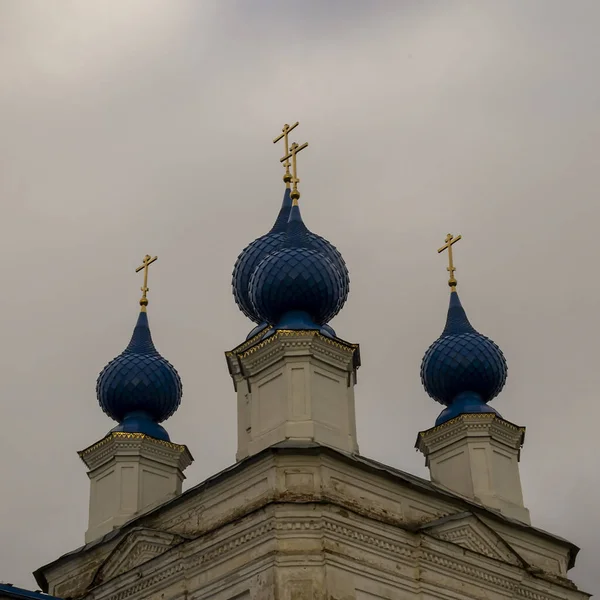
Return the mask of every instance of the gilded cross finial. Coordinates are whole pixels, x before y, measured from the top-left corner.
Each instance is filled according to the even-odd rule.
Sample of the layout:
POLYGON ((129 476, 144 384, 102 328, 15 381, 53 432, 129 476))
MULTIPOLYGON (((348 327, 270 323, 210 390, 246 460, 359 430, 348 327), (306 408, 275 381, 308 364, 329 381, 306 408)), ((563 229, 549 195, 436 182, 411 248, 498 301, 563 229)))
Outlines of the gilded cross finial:
POLYGON ((297 186, 300 181, 297 175, 297 162, 296 157, 299 152, 307 147, 309 143, 305 143, 299 146, 295 141, 290 147, 290 151, 287 155, 280 159, 280 162, 282 162, 292 159, 292 180, 291 178, 292 186, 291 197, 293 201, 292 203, 293 207, 298 205, 298 200, 300 197, 300 193, 297 186))
POLYGON ((147 294, 149 290, 147 285, 148 281, 148 266, 157 260, 157 256, 152 258, 150 255, 146 255, 143 260, 142 265, 137 268, 135 272, 137 273, 144 269, 144 280, 143 285, 141 288, 142 293, 142 297, 139 302, 141 306, 141 312, 146 312, 146 306, 148 305, 147 294))
POLYGON ((452 245, 461 239, 461 235, 454 237, 449 233, 445 239, 445 245, 438 249, 438 253, 440 253, 447 249, 448 253, 449 265, 447 269, 450 274, 448 284, 453 292, 456 291, 457 282, 454 276, 455 269, 453 261, 453 254, 452 245))
MULTIPOLYGON (((278 143, 282 138, 284 141, 284 154, 288 155, 290 150, 289 147, 288 136, 289 132, 296 128, 300 124, 297 122, 292 125, 285 124, 280 135, 273 140, 273 143, 278 143)), ((283 181, 285 182, 287 188, 289 188, 292 180, 292 176, 290 172, 290 167, 291 165, 289 159, 282 159, 283 165, 285 168, 285 173, 283 177, 283 181)))

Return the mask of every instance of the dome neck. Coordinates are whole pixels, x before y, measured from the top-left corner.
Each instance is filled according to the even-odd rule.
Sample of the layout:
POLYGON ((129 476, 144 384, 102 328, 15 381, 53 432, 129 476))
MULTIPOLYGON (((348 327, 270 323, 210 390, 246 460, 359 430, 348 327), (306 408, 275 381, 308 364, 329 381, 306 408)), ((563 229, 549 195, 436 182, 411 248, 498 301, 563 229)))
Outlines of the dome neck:
POLYGON ((455 335, 465 333, 477 333, 470 323, 456 291, 452 291, 450 295, 449 309, 448 310, 446 324, 441 336, 455 335))
POLYGON ((502 419, 500 414, 493 408, 486 404, 478 393, 466 391, 468 392, 462 392, 456 396, 448 406, 440 414, 436 420, 435 426, 438 426, 462 414, 469 414, 490 413, 495 414, 502 419))
POLYGON ((292 202, 290 189, 286 187, 284 194, 282 204, 278 215, 276 219, 274 224, 269 233, 275 233, 284 232, 286 229, 290 214, 290 210, 292 206, 292 202))
POLYGON ((126 352, 140 354, 146 354, 157 353, 153 343, 146 310, 139 313, 137 322, 130 342, 125 351, 126 352))
POLYGON ((299 310, 291 310, 284 313, 278 323, 275 325, 274 329, 279 330, 279 329, 302 330, 311 330, 315 329, 318 330, 322 327, 315 323, 310 314, 305 311, 299 310))
POLYGON ((142 410, 138 410, 127 413, 120 423, 110 431, 113 432, 134 433, 147 435, 156 439, 166 441, 170 441, 167 431, 146 412, 142 410))
POLYGON ((308 235, 310 233, 303 222, 299 207, 297 203, 293 203, 289 215, 289 217, 286 228, 286 237, 283 246, 286 247, 310 247, 308 235))

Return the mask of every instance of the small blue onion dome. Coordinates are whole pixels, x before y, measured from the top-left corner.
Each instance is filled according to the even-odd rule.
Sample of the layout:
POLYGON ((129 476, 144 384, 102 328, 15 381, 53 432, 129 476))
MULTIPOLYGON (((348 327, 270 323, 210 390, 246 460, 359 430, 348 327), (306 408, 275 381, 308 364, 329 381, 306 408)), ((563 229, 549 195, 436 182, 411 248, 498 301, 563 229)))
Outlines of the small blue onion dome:
POLYGON ((141 310, 130 343, 124 352, 110 362, 99 375, 96 388, 98 401, 103 411, 120 424, 112 431, 124 431, 144 433, 160 439, 169 439, 166 431, 158 424, 172 415, 180 405, 182 394, 182 385, 180 377, 174 367, 158 353, 153 343, 146 311, 141 310))
POLYGON ((250 298, 255 311, 261 320, 273 324, 276 328, 305 329, 319 329, 336 315, 342 307, 347 297, 347 281, 332 260, 314 246, 308 230, 303 222, 298 205, 294 204, 291 210, 282 248, 265 257, 255 270, 250 281, 250 298))
POLYGON ((282 205, 277 218, 271 230, 248 245, 237 258, 232 275, 232 285, 234 298, 241 311, 250 319, 256 323, 261 321, 256 314, 249 297, 249 283, 253 272, 265 256, 280 248, 284 238, 292 202, 289 188, 285 189, 282 205))
POLYGON ((498 413, 486 404, 498 395, 505 385, 507 374, 507 365, 503 353, 494 342, 476 331, 469 322, 456 291, 452 290, 446 325, 442 334, 429 348, 424 356, 421 367, 421 380, 426 391, 433 399, 447 407, 437 419, 436 426, 460 414, 483 412, 498 413))

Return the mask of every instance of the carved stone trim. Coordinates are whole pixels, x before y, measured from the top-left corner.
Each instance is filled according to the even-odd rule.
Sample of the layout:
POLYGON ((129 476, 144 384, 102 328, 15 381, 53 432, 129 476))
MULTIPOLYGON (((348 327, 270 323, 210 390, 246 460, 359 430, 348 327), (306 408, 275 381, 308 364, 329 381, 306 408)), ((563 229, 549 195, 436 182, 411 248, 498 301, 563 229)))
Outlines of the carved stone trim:
POLYGON ((97 469, 113 457, 122 456, 134 456, 145 455, 150 459, 168 463, 178 467, 182 471, 190 465, 193 460, 191 454, 185 445, 174 444, 153 438, 144 434, 132 433, 113 432, 95 444, 80 452, 79 456, 90 470, 97 469))
POLYGON ((139 440, 146 439, 151 440, 155 443, 175 450, 184 451, 187 446, 172 443, 172 442, 156 439, 142 433, 124 432, 111 432, 101 440, 83 450, 78 452, 80 457, 92 452, 101 446, 106 444, 115 439, 139 440))
POLYGON ((201 565, 212 561, 232 551, 242 547, 251 542, 267 536, 268 533, 278 528, 277 523, 270 519, 257 527, 244 532, 240 535, 230 538, 225 542, 219 545, 215 544, 210 548, 194 554, 186 562, 186 570, 195 568, 201 565))
POLYGON ((353 355, 355 350, 336 343, 318 334, 293 337, 278 337, 277 334, 260 343, 264 344, 238 356, 245 375, 252 375, 264 369, 285 357, 313 357, 344 371, 352 371, 354 367, 353 355))
POLYGON ((370 546, 399 556, 409 557, 413 556, 414 552, 410 545, 405 546, 397 542, 393 542, 388 539, 371 534, 367 534, 357 529, 347 525, 343 525, 337 522, 325 518, 324 523, 325 529, 343 537, 366 546, 370 546))
POLYGON ((169 566, 151 576, 141 580, 134 584, 108 597, 108 600, 122 600, 139 592, 141 592, 185 570, 186 567, 183 561, 179 560, 176 563, 169 566))
POLYGON ((524 568, 525 564, 515 551, 499 536, 480 521, 473 516, 463 523, 458 522, 455 527, 448 528, 440 531, 434 527, 426 533, 437 539, 454 543, 471 551, 505 563, 524 568), (504 550, 504 552, 495 547, 484 538, 482 534, 477 531, 479 527, 483 528, 504 550))
POLYGON ((443 532, 436 536, 439 539, 455 543, 466 548, 483 555, 503 561, 503 557, 500 553, 496 552, 486 544, 476 535, 471 527, 467 525, 463 527, 449 531, 443 532))
POLYGON ((525 428, 517 426, 490 413, 481 414, 468 414, 460 415, 449 421, 431 429, 419 432, 417 442, 417 448, 426 455, 438 448, 466 437, 479 437, 482 433, 507 445, 512 448, 518 450, 523 446, 525 428))
POLYGON ((342 365, 344 370, 356 370, 360 365, 360 357, 359 345, 346 342, 337 338, 333 339, 322 335, 317 330, 278 330, 272 335, 261 341, 248 340, 233 350, 225 353, 230 373, 234 381, 244 375, 241 371, 240 360, 244 363, 244 370, 251 370, 256 369, 284 353, 304 348, 324 359, 331 361, 337 365, 342 365))
POLYGON ((301 337, 305 337, 315 338, 351 354, 358 350, 358 344, 343 343, 341 340, 329 338, 322 335, 317 330, 278 330, 272 336, 261 342, 242 352, 236 350, 231 351, 243 358, 277 341, 284 340, 287 338, 301 337))
POLYGON ((98 569, 92 580, 92 586, 100 585, 103 581, 108 581, 137 567, 162 554, 174 546, 184 541, 183 537, 175 534, 147 529, 137 529, 130 532, 114 549, 98 569))
POLYGON ((423 549, 421 561, 429 562, 434 565, 440 566, 455 573, 459 573, 486 583, 491 584, 511 592, 515 590, 517 586, 517 582, 490 572, 467 563, 458 561, 430 550, 423 549))
MULTIPOLYGON (((521 597, 531 600, 546 600, 546 596, 540 596, 524 588, 520 589, 521 581, 514 578, 506 577, 463 561, 457 560, 430 548, 397 542, 385 537, 339 521, 325 514, 319 517, 307 519, 271 517, 255 526, 227 539, 223 542, 204 547, 200 544, 194 553, 184 558, 178 555, 176 564, 166 565, 162 568, 156 564, 149 567, 146 575, 144 564, 139 567, 139 579, 115 593, 105 596, 101 592, 95 597, 107 600, 123 600, 156 584, 182 571, 188 572, 213 561, 226 558, 231 552, 240 552, 245 546, 272 537, 273 532, 294 533, 322 531, 324 535, 334 534, 338 542, 345 539, 357 544, 420 563, 422 569, 429 565, 451 571, 486 584, 495 586, 512 593, 518 591, 521 597)), ((202 537, 188 543, 202 542, 202 537)), ((522 572, 521 568, 510 565, 522 572)))

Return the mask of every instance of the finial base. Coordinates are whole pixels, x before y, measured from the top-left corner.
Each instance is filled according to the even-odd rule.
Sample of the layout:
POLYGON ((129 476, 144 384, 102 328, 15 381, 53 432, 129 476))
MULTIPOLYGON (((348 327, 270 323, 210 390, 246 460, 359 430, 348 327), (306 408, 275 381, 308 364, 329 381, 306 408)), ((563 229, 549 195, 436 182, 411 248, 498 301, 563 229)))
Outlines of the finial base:
POLYGON ((160 440, 166 441, 170 441, 168 433, 161 425, 153 420, 147 412, 143 411, 134 411, 127 414, 121 422, 110 431, 110 433, 116 432, 135 433, 141 433, 160 440))
POLYGON ((494 414, 500 418, 503 418, 495 409, 484 402, 478 394, 470 392, 465 392, 458 395, 438 416, 435 422, 436 427, 462 414, 473 414, 490 413, 494 414))

